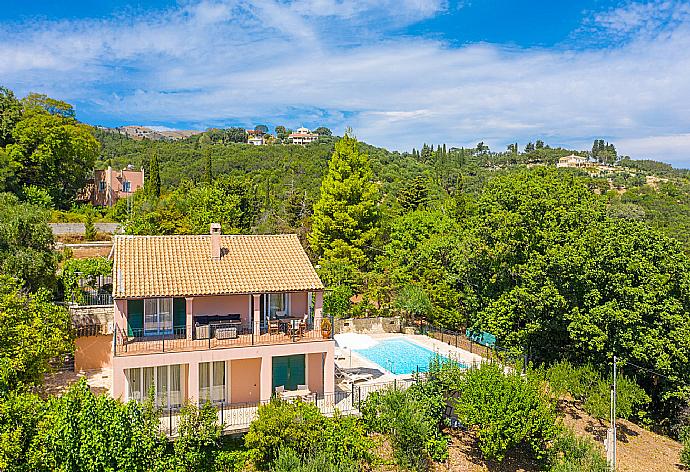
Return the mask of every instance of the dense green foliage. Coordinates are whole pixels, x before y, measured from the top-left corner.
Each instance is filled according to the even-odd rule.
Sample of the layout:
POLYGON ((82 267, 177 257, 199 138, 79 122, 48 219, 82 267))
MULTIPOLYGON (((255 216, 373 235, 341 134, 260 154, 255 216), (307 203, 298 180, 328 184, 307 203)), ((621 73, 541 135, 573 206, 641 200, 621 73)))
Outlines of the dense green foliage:
POLYGON ((681 452, 680 460, 686 467, 690 467, 690 427, 685 427, 681 434, 680 438, 683 444, 683 448, 681 452))
POLYGON ((216 180, 211 184, 194 185, 189 182, 182 184, 174 191, 165 195, 160 199, 147 196, 140 192, 135 195, 133 203, 129 204, 124 200, 119 201, 114 213, 126 219, 125 231, 130 234, 208 234, 210 222, 220 223, 225 234, 250 232, 258 210, 255 189, 247 178, 229 177, 216 180))
MULTIPOLYGON (((538 375, 548 381, 551 388, 558 396, 569 395, 574 399, 582 402, 586 411, 597 418, 605 419, 610 417, 610 398, 611 378, 605 378, 592 365, 574 366, 567 362, 558 362, 543 370, 538 375)), ((650 398, 636 382, 634 378, 621 374, 619 369, 617 376, 617 416, 626 419, 640 419, 645 416, 643 409, 649 404, 650 398)))
POLYGON ((49 360, 73 351, 73 334, 70 315, 65 309, 50 302, 50 294, 43 289, 34 294, 28 294, 22 290, 20 283, 8 276, 0 275, 0 390, 12 389, 22 385, 40 384, 44 373, 49 371, 49 360))
POLYGON ((160 419, 151 399, 141 404, 134 401, 126 403, 113 399, 108 394, 94 395, 82 378, 63 395, 43 400, 34 394, 18 390, 0 391, 0 469, 10 472, 47 471, 83 472, 124 471, 138 472, 153 471, 182 471, 199 470, 233 472, 243 469, 247 454, 241 450, 233 450, 231 443, 222 441, 215 408, 209 404, 199 407, 187 404, 180 410, 178 435, 171 444, 160 431, 160 419))
POLYGON ((84 302, 84 295, 82 287, 87 287, 91 289, 99 289, 96 285, 96 278, 99 276, 106 276, 112 274, 113 261, 103 257, 95 257, 97 258, 69 259, 63 264, 60 276, 64 290, 64 300, 79 303, 84 302), (80 285, 80 279, 83 283, 80 285))
POLYGON ((78 123, 74 119, 32 109, 24 113, 22 119, 16 124, 12 132, 12 143, 6 146, 5 151, 9 159, 9 165, 14 171, 14 175, 10 180, 10 189, 19 189, 25 186, 33 185, 46 190, 50 195, 54 203, 60 207, 67 207, 78 191, 82 189, 93 166, 99 151, 99 144, 93 136, 88 126, 78 123))
POLYGON ((456 413, 462 423, 478 429, 479 447, 486 458, 501 461, 509 450, 520 446, 531 451, 536 459, 542 460, 546 459, 550 444, 557 436, 558 432, 554 405, 544 394, 539 383, 533 380, 523 378, 517 373, 504 373, 501 366, 494 364, 484 364, 478 369, 470 370, 463 378, 458 387, 460 394, 454 404, 456 413))
POLYGON ((572 431, 565 430, 556 439, 550 452, 551 457, 549 472, 608 472, 610 468, 606 460, 603 456, 597 444, 591 439, 576 436, 572 431))
POLYGON ((363 426, 357 418, 341 416, 337 414, 332 418, 326 418, 314 404, 299 401, 295 403, 274 399, 270 403, 260 406, 256 420, 252 422, 244 440, 250 456, 258 467, 267 468, 277 462, 281 467, 296 466, 304 460, 309 464, 303 466, 305 470, 311 470, 316 464, 326 461, 332 466, 352 467, 352 465, 371 458, 372 441, 366 436, 363 426))
POLYGON ((55 278, 56 256, 52 249, 53 243, 53 234, 46 223, 50 214, 44 209, 27 203, 20 203, 14 195, 0 193, 0 274, 5 274, 21 280, 28 289, 35 290, 41 287, 53 287, 55 278))

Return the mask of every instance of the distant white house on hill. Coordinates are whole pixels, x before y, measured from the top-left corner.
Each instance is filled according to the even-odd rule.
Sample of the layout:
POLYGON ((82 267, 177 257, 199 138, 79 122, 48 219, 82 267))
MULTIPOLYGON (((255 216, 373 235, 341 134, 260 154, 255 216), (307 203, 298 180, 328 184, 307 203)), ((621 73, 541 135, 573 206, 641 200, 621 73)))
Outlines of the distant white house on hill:
POLYGON ((557 164, 556 164, 558 168, 584 168, 591 167, 595 165, 595 163, 589 162, 587 158, 573 154, 559 158, 557 164))
POLYGON ((309 143, 317 141, 319 137, 317 134, 311 132, 308 128, 301 127, 295 132, 290 134, 288 138, 289 138, 292 144, 298 144, 305 145, 309 143))
POLYGON ((247 139, 247 143, 250 144, 259 146, 262 145, 267 144, 267 140, 268 134, 261 130, 253 129, 246 129, 247 139))

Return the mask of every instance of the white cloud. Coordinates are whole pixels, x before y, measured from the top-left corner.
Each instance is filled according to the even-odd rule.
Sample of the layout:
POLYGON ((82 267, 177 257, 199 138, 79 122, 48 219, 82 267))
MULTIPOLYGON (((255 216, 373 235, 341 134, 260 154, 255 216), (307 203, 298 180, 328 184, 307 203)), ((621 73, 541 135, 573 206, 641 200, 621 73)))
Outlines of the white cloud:
MULTIPOLYGON (((517 140, 521 145, 538 137, 553 145, 589 146, 595 136, 615 142, 622 153, 690 164, 687 142, 683 141, 690 118, 690 53, 690 25, 681 6, 669 1, 664 18, 677 18, 613 48, 571 49, 522 49, 483 44, 454 47, 440 41, 386 34, 398 25, 433 15, 447 7, 444 2, 432 0, 380 1, 297 0, 293 2, 270 0, 234 0, 226 2, 189 3, 147 18, 118 18, 109 20, 28 24, 0 30, 0 78, 18 92, 41 91, 76 103, 79 115, 108 116, 128 122, 187 123, 199 127, 265 122, 290 125, 327 125, 340 132, 350 124, 358 137, 372 143, 398 149, 418 147, 424 142, 471 146, 482 139, 498 150, 517 140)), ((609 31, 630 32, 642 28, 638 4, 631 4, 628 11, 612 11, 596 20, 609 31)))

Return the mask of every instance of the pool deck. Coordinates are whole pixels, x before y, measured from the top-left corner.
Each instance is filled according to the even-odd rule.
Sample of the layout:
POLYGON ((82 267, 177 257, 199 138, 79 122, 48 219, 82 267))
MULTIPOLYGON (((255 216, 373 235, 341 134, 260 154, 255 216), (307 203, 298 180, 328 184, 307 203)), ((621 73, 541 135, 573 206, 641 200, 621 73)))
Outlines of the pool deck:
MULTIPOLYGON (((369 336, 377 340, 390 339, 405 339, 426 348, 443 356, 460 362, 466 365, 479 364, 487 359, 480 356, 424 335, 407 335, 396 333, 394 334, 369 334, 369 336)), ((336 358, 336 365, 340 368, 347 370, 352 369, 359 369, 365 372, 369 372, 373 373, 375 378, 369 381, 363 382, 358 382, 358 385, 376 384, 382 382, 389 382, 395 379, 408 379, 412 377, 410 374, 403 374, 397 375, 390 372, 383 367, 362 356, 355 351, 351 351, 348 349, 340 349, 340 351, 346 359, 340 359, 336 358)))

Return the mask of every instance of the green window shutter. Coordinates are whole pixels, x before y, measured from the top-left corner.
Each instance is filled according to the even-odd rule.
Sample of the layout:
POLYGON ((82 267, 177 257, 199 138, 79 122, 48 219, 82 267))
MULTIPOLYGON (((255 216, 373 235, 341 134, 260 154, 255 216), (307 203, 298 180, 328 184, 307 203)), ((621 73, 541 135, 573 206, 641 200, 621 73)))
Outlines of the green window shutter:
POLYGON ((305 354, 300 355, 286 356, 278 356, 272 358, 273 374, 273 389, 275 392, 275 387, 283 385, 286 390, 295 390, 299 384, 305 384, 305 354))
POLYGON ((173 301, 173 326, 175 333, 179 334, 178 330, 186 328, 186 298, 174 298, 173 301))
POLYGON ((138 300, 127 300, 127 314, 128 336, 143 336, 144 301, 142 298, 138 300))
POLYGON ((290 389, 297 389, 297 386, 301 384, 305 384, 305 354, 289 356, 289 367, 288 372, 289 377, 288 384, 290 385, 290 389))
POLYGON ((289 389, 287 384, 288 382, 288 357, 281 356, 279 357, 273 357, 272 360, 273 382, 273 390, 271 393, 275 392, 275 387, 280 386, 285 386, 286 389, 289 389))

